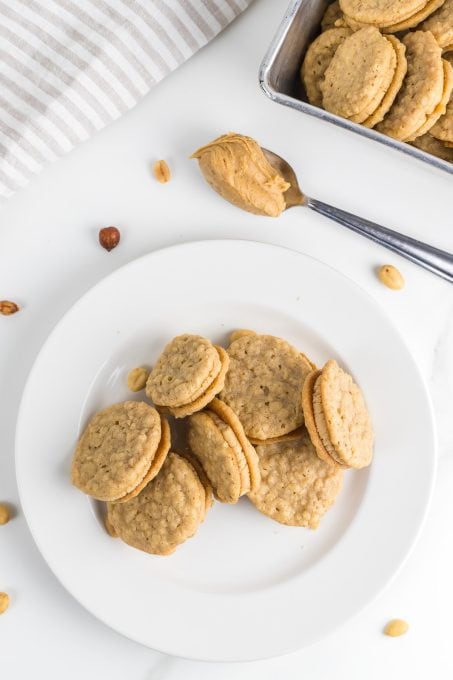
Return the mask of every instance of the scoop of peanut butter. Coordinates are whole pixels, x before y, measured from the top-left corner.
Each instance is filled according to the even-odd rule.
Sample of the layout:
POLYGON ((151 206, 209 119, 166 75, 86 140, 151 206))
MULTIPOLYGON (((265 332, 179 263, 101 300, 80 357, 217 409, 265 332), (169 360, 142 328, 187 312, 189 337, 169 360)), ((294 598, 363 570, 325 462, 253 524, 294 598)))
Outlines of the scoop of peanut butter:
POLYGON ((249 137, 234 133, 228 133, 214 140, 210 143, 198 149, 191 157, 198 159, 200 168, 205 178, 212 188, 224 198, 238 207, 255 214, 276 217, 286 208, 284 193, 290 186, 276 171, 268 162, 261 148, 255 140, 249 137))

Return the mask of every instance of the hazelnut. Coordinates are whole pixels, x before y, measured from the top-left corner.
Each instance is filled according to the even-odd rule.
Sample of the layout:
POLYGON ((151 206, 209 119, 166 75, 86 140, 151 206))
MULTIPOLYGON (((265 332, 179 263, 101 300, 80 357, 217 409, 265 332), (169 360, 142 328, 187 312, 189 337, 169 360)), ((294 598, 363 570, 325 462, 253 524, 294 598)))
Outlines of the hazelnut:
POLYGON ((10 315, 14 314, 19 311, 19 306, 14 302, 6 300, 2 300, 1 302, 0 300, 0 314, 5 315, 10 315))
POLYGON ((120 240, 120 232, 117 228, 113 226, 103 228, 99 230, 99 242, 101 246, 109 252, 113 249, 119 244, 120 240))

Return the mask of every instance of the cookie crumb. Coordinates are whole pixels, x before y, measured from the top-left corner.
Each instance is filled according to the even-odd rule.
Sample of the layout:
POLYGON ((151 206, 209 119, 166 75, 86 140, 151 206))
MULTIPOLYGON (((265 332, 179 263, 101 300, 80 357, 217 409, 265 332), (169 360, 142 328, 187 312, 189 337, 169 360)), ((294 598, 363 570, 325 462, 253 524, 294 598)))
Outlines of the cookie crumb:
POLYGON ((149 371, 143 367, 138 367, 130 370, 127 377, 127 383, 129 390, 134 392, 138 392, 144 389, 149 375, 149 371))

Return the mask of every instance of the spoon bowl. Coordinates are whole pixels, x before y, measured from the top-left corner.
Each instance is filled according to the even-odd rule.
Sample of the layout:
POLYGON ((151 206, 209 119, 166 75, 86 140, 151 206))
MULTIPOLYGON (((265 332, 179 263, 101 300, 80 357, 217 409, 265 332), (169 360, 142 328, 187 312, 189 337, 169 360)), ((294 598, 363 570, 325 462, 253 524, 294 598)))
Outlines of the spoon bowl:
POLYGON ((286 205, 286 209, 296 206, 304 205, 306 200, 304 195, 300 188, 297 177, 291 165, 284 159, 268 149, 262 148, 265 157, 270 164, 290 185, 290 187, 284 194, 286 205))

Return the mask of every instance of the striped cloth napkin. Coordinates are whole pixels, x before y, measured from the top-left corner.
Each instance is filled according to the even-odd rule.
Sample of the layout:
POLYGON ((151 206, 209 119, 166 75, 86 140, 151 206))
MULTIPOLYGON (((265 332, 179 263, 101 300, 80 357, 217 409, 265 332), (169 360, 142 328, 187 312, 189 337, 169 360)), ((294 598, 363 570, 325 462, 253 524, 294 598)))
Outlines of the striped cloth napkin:
POLYGON ((249 5, 252 0, 0 0, 0 196, 6 197, 22 186, 49 161, 53 161, 132 108, 152 87, 209 41, 249 5))

